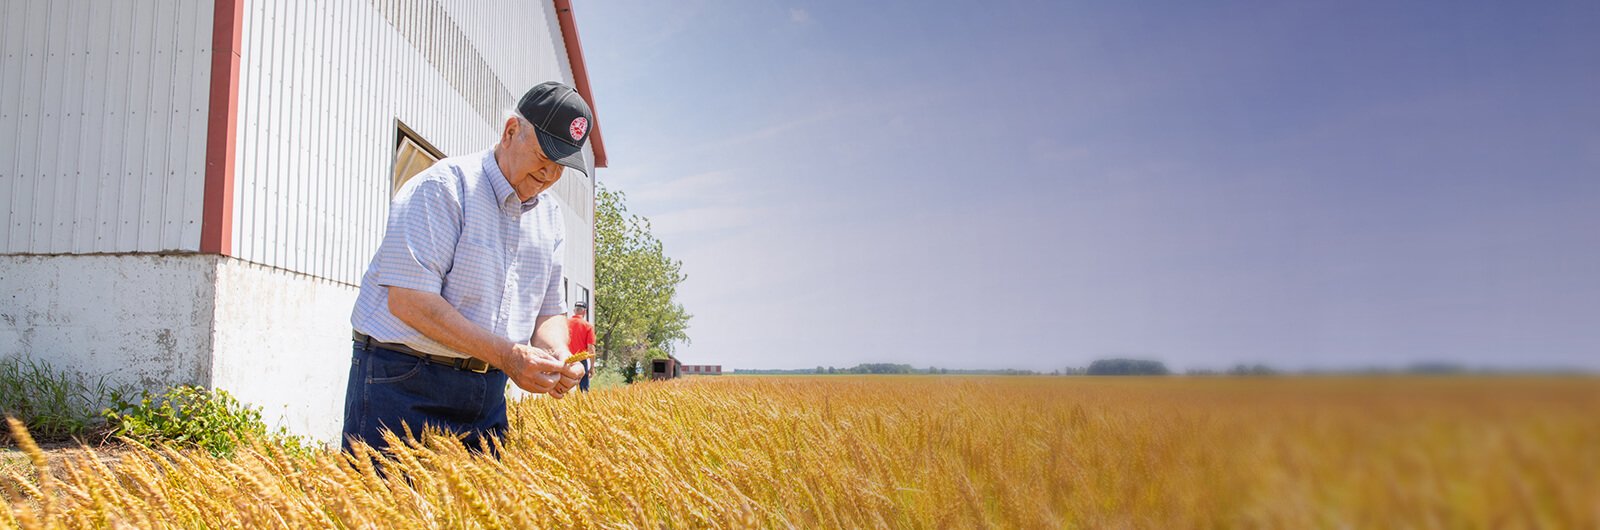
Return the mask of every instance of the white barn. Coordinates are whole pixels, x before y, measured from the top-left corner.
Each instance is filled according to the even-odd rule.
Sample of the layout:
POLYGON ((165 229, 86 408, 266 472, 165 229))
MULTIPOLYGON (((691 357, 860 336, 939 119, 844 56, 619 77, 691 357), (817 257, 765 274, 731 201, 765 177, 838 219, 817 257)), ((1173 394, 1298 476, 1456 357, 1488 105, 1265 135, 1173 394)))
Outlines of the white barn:
MULTIPOLYGON (((62 368, 156 389, 182 383, 226 389, 293 431, 332 442, 339 434, 350 351, 349 315, 361 276, 381 237, 390 197, 398 181, 426 167, 432 157, 467 154, 495 142, 503 116, 525 89, 555 79, 575 86, 593 106, 569 0, 348 0, 333 2, 245 0, 0 0, 0 201, 8 212, 0 228, 0 356, 30 355, 62 368)), ((592 297, 594 180, 570 170, 555 188, 567 216, 565 268, 569 304, 592 297)), ((591 169, 607 165, 598 123, 586 151, 591 169)))

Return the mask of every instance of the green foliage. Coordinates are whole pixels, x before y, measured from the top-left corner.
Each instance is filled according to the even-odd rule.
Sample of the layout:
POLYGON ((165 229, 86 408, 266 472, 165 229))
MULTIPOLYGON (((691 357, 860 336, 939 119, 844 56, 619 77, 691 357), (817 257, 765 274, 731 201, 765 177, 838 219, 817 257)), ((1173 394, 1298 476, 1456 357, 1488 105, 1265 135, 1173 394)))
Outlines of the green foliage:
POLYGON ((1126 359, 1101 359, 1091 363, 1087 370, 1087 375, 1141 375, 1164 376, 1170 373, 1167 367, 1162 363, 1157 361, 1126 359))
POLYGON ((591 377, 591 391, 611 389, 625 386, 627 383, 623 375, 618 370, 604 370, 598 372, 591 377))
POLYGON ((916 373, 916 369, 908 364, 876 363, 864 363, 858 365, 850 370, 851 373, 860 374, 909 374, 916 373))
POLYGON ((691 316, 675 300, 676 288, 686 277, 681 270, 681 263, 666 256, 661 242, 652 234, 649 220, 627 212, 624 194, 601 185, 597 190, 595 258, 596 306, 596 333, 600 367, 621 373, 630 383, 637 373, 636 367, 655 358, 663 358, 672 353, 679 342, 688 343, 687 326, 691 316))
POLYGON ((1022 376, 1039 374, 1031 370, 1006 368, 988 369, 952 369, 936 367, 918 368, 908 364, 886 363, 864 363, 848 368, 842 368, 818 366, 810 369, 739 369, 735 372, 739 375, 800 375, 804 374, 821 375, 888 375, 909 374, 932 375, 1007 375, 1022 376))
POLYGON ((282 429, 270 435, 258 409, 246 406, 225 391, 185 385, 176 387, 154 397, 146 391, 137 403, 129 402, 119 397, 105 414, 115 428, 114 433, 131 441, 147 445, 162 443, 199 447, 216 456, 230 456, 244 440, 266 440, 280 445, 291 454, 309 454, 312 446, 282 429))
POLYGON ((1247 364, 1237 364, 1227 372, 1229 375, 1240 376, 1265 376, 1278 375, 1278 371, 1271 367, 1263 364, 1245 365, 1247 364))
MULTIPOLYGON (((0 416, 9 416, 21 420, 36 440, 48 442, 89 435, 103 427, 105 421, 94 411, 111 396, 124 391, 120 388, 108 386, 103 378, 91 380, 83 375, 58 371, 46 362, 22 357, 14 357, 0 360, 0 416)), ((0 429, 0 441, 9 442, 9 431, 0 429)))

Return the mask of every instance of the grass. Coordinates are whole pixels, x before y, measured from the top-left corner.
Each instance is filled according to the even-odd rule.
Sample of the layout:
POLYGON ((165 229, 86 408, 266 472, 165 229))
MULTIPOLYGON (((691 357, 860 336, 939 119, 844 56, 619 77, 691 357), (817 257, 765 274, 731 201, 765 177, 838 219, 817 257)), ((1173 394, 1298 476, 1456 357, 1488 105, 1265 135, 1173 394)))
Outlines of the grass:
POLYGON ((133 449, 112 466, 85 457, 0 480, 14 496, 0 522, 30 528, 130 526, 139 527, 802 527, 1489 528, 1592 528, 1600 525, 1600 380, 1589 378, 1117 378, 835 376, 819 378, 697 378, 516 404, 500 460, 472 455, 453 440, 435 436, 403 447, 380 475, 367 460, 326 453, 296 458, 257 440, 228 460, 172 448, 133 449))
MULTIPOLYGON (((46 442, 86 437, 102 431, 106 422, 100 413, 102 406, 125 389, 107 385, 104 379, 90 379, 84 376, 55 369, 45 361, 18 356, 0 359, 0 416, 16 417, 25 424, 34 437, 46 442)), ((8 445, 11 441, 8 432, 0 432, 0 445, 8 445)))
POLYGON ((600 370, 591 376, 590 387, 591 391, 604 390, 610 390, 624 388, 627 386, 624 376, 614 370, 600 370))

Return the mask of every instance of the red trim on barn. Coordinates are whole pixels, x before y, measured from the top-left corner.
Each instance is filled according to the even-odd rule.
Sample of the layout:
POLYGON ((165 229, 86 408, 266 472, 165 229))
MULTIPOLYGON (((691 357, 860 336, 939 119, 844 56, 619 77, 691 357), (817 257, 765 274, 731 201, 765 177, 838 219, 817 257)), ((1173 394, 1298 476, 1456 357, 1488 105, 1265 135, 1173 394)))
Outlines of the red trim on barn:
POLYGON ((233 195, 238 117, 239 75, 242 32, 243 0, 216 0, 213 27, 211 73, 208 110, 202 221, 200 245, 200 252, 231 255, 233 208, 233 195))
POLYGON ((575 80, 575 87, 589 104, 596 118, 590 125, 590 142, 593 148, 596 167, 607 167, 607 159, 601 135, 601 129, 594 97, 591 92, 588 76, 574 19, 570 0, 554 0, 554 3, 568 58, 575 80))

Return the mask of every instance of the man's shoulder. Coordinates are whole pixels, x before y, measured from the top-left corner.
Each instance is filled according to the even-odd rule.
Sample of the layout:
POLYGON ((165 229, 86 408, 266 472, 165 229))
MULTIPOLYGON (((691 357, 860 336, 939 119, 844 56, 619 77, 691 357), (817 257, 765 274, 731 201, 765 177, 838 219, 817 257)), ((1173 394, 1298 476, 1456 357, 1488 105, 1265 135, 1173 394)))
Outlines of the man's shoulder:
POLYGON ((410 179, 402 186, 401 195, 408 195, 406 188, 435 188, 459 200, 462 193, 475 188, 483 173, 483 152, 444 158, 437 161, 432 165, 410 179))
POLYGON ((454 189, 460 185, 464 177, 476 171, 475 166, 466 162, 465 157, 451 157, 438 160, 432 165, 410 178, 403 187, 412 186, 420 187, 441 186, 454 189))
POLYGON ((485 150, 467 154, 448 157, 439 160, 436 164, 453 168, 463 172, 482 172, 486 157, 492 150, 485 150))
POLYGON ((439 160, 417 177, 419 178, 427 177, 441 182, 455 184, 484 172, 481 153, 473 153, 473 154, 449 157, 439 160))

